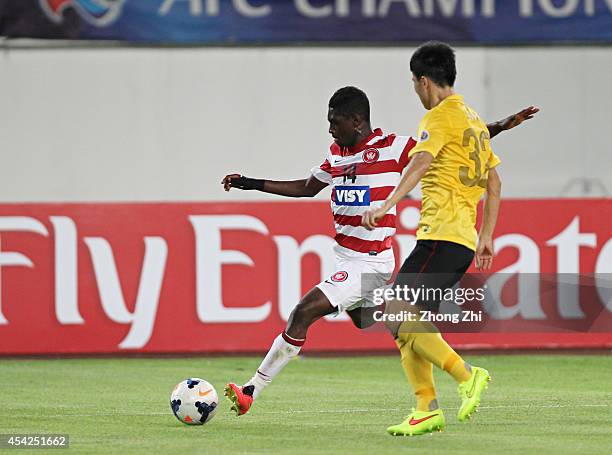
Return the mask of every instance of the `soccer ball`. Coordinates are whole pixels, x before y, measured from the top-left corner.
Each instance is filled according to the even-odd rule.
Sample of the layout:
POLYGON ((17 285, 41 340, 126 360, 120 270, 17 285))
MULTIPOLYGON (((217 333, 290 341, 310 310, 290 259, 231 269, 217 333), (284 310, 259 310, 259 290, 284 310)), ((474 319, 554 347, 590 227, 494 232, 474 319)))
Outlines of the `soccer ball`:
POLYGON ((176 385, 171 395, 170 401, 171 409, 178 420, 188 425, 202 425, 212 419, 217 412, 218 402, 218 396, 216 391, 212 385, 203 379, 197 378, 191 378, 183 381, 176 385))

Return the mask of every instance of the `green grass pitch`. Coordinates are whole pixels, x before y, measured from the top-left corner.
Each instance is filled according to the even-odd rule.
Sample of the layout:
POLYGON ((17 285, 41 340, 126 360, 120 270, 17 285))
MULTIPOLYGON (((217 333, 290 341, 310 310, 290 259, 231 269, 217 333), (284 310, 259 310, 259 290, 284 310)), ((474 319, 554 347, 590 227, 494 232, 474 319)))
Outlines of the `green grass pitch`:
POLYGON ((459 423, 455 416, 459 402, 452 379, 441 372, 435 372, 440 404, 445 411, 447 426, 445 432, 415 437, 391 437, 385 433, 386 426, 399 422, 410 411, 413 401, 397 356, 323 358, 305 357, 292 361, 260 398, 249 414, 239 418, 230 413, 228 401, 221 395, 220 410, 212 421, 204 426, 188 427, 175 420, 169 406, 169 397, 174 385, 187 377, 202 377, 211 381, 220 395, 227 381, 245 382, 260 362, 258 358, 183 358, 0 360, 0 392, 1 396, 0 433, 66 433, 70 435, 70 453, 204 453, 314 454, 363 453, 489 454, 506 453, 529 454, 608 453, 612 444, 612 361, 610 356, 467 356, 469 362, 490 369, 493 381, 484 396, 480 412, 469 423, 459 423))

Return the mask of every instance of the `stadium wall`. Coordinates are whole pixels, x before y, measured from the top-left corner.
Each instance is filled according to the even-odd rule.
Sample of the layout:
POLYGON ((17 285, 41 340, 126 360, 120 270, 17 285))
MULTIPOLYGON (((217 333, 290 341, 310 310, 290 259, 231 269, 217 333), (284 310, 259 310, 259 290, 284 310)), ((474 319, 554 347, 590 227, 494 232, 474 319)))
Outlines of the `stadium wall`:
MULTIPOLYGON (((412 48, 286 48, 194 48, 6 49, 0 57, 0 126, 3 143, 3 162, 0 168, 0 201, 213 201, 271 199, 262 193, 223 193, 219 182, 224 173, 233 171, 272 178, 301 178, 324 157, 329 143, 326 119, 326 103, 335 89, 351 83, 364 89, 371 97, 373 124, 402 134, 413 134, 423 112, 412 90, 407 62, 412 48)), ((612 97, 605 89, 612 70, 612 50, 608 47, 534 47, 526 48, 459 48, 459 76, 457 88, 486 120, 497 119, 530 104, 541 106, 542 112, 535 121, 493 141, 502 159, 505 197, 605 196, 612 188, 612 167, 608 131, 612 97)))
MULTIPOLYGON (((265 351, 276 334, 285 327, 289 314, 304 292, 323 279, 329 279, 335 272, 329 206, 326 202, 264 202, 220 203, 80 204, 0 204, 0 355, 123 353, 227 353, 265 351)), ((612 205, 609 199, 505 200, 496 232, 494 275, 479 274, 472 268, 461 289, 481 289, 487 297, 485 301, 461 302, 462 319, 440 327, 450 342, 461 349, 612 348, 612 234, 607 221, 612 219, 612 205), (463 320, 464 310, 483 317, 463 320)), ((357 330, 344 314, 317 322, 309 332, 307 352, 395 351, 394 343, 381 323, 366 331, 357 330)), ((397 261, 408 256, 415 243, 414 233, 419 217, 418 202, 403 202, 398 209, 399 228, 394 240, 397 261)))
MULTIPOLYGON (((322 160, 329 144, 325 109, 330 94, 347 83, 362 87, 371 97, 373 125, 406 134, 413 133, 423 112, 412 90, 408 67, 409 48, 276 48, 191 48, 7 49, 0 57, 0 126, 4 149, 0 177, 0 355, 115 353, 239 352, 265 350, 301 294, 332 270, 330 207, 325 202, 283 201, 258 192, 223 192, 219 181, 226 171, 279 179, 302 178, 322 160)), ((609 278, 612 264, 611 199, 553 199, 562 196, 606 196, 612 188, 612 170, 607 132, 612 102, 604 88, 612 69, 611 48, 554 48, 459 48, 459 89, 487 120, 497 119, 532 103, 543 108, 537 119, 493 141, 503 161, 504 197, 525 199, 505 200, 495 239, 500 250, 495 270, 553 274, 555 284, 567 273, 584 276, 587 301, 562 300, 543 292, 544 333, 521 329, 523 305, 510 304, 519 323, 505 332, 449 334, 449 340, 459 348, 611 348, 609 278), (597 311, 577 318, 591 304, 597 311), (592 285, 594 274, 599 276, 599 286, 592 285)), ((321 322, 313 330, 310 351, 394 350, 385 333, 359 333, 342 317, 321 322)), ((405 258, 413 245, 418 202, 404 202, 395 247, 399 257, 405 258)))

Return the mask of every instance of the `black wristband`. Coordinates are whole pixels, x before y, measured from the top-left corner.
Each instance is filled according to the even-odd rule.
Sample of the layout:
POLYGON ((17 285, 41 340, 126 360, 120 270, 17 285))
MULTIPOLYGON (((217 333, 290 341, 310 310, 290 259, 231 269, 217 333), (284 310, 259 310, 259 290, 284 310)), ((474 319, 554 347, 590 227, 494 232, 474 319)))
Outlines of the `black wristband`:
POLYGON ((264 185, 265 180, 261 179, 255 179, 242 176, 236 178, 232 178, 230 182, 231 187, 232 187, 244 190, 256 190, 263 191, 264 185))

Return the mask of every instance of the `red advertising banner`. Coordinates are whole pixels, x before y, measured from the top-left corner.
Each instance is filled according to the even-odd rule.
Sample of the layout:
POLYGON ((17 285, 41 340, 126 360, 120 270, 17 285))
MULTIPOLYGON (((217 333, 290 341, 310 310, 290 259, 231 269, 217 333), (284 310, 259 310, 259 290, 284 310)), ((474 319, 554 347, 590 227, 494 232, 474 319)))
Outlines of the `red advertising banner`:
MULTIPOLYGON (((320 202, 237 203, 38 204, 0 205, 0 355, 36 354, 250 352, 267 350, 303 293, 334 271, 333 226, 328 203, 320 202)), ((574 200, 504 200, 496 234, 494 271, 506 273, 612 275, 612 199, 574 200)), ((458 348, 612 348, 612 333, 601 328, 608 327, 612 316, 611 286, 603 284, 590 294, 591 304, 601 306, 600 323, 585 331, 478 333, 449 333, 447 339, 458 348)), ((347 316, 321 320, 310 329, 306 351, 379 351, 395 349, 393 341, 386 333, 362 331, 354 327, 347 316)), ((551 311, 560 319, 581 319, 580 299, 573 301, 557 296, 555 305, 536 311, 522 311, 520 303, 503 309, 504 319, 517 320, 533 317, 546 318, 551 311)), ((414 234, 418 217, 418 202, 405 202, 398 211, 399 224, 394 246, 398 262, 407 257, 414 244, 414 234)))

